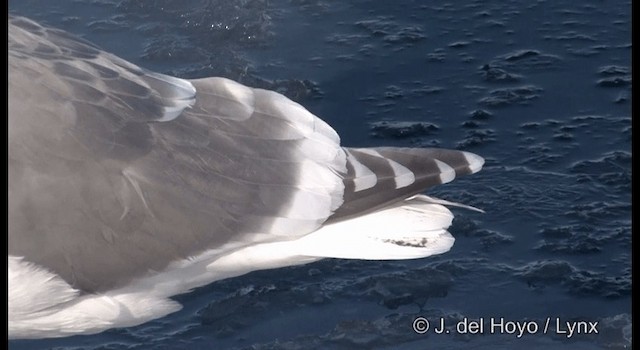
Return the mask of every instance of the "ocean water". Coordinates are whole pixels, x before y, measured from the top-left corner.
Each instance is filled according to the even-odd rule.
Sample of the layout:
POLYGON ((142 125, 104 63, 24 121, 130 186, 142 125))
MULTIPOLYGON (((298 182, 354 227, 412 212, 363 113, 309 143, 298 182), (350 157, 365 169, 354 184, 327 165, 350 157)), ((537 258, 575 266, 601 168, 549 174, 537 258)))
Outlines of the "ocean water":
POLYGON ((9 0, 9 11, 75 33, 122 57, 147 68, 182 77, 226 76, 248 85, 276 90, 300 103, 335 127, 346 146, 397 146, 458 148, 478 153, 487 159, 484 170, 429 191, 430 195, 483 208, 486 214, 453 208, 456 218, 450 230, 457 240, 450 253, 412 261, 361 261, 330 259, 303 266, 254 272, 237 278, 220 281, 176 298, 185 307, 175 314, 138 326, 89 336, 9 342, 10 349, 533 349, 631 349, 631 1, 419 1, 241 0, 57 1, 9 0), (432 326, 421 335, 412 328, 425 318, 432 326), (436 333, 443 321, 447 331, 436 333), (571 335, 569 325, 579 325, 571 335))

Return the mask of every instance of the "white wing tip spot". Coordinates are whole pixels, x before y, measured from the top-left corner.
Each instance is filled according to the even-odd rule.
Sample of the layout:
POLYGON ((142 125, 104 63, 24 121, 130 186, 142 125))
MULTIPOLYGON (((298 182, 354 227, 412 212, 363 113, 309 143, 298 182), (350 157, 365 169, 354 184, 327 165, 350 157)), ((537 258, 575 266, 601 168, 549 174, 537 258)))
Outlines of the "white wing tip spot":
POLYGON ((394 180, 396 185, 396 189, 407 187, 415 182, 415 176, 413 172, 409 169, 398 163, 390 159, 386 159, 389 164, 394 172, 395 176, 394 180))
POLYGON ((440 172, 440 176, 441 182, 442 184, 450 182, 454 179, 456 175, 455 171, 452 167, 445 163, 436 159, 434 159, 434 160, 439 168, 440 172))
POLYGON ((469 165, 468 167, 469 167, 472 173, 475 173, 481 170, 485 162, 484 158, 481 157, 473 153, 464 151, 462 152, 466 159, 469 165))

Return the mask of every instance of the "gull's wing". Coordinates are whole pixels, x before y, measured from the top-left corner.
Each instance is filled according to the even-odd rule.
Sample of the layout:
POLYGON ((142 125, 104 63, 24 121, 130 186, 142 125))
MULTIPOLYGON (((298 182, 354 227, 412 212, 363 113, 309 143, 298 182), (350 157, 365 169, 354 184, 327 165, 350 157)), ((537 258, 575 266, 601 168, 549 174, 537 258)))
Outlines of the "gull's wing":
POLYGON ((398 202, 431 186, 449 181, 455 176, 477 171, 482 165, 482 158, 458 151, 414 150, 393 148, 341 149, 338 136, 332 128, 297 104, 275 92, 250 88, 223 78, 185 80, 149 72, 60 31, 43 27, 25 18, 11 18, 9 30, 9 253, 52 270, 75 288, 88 292, 109 290, 151 271, 161 271, 170 263, 213 250, 228 251, 259 242, 297 238, 320 228, 328 219, 338 221, 398 202))
POLYGON ((345 153, 334 130, 299 105, 274 92, 250 88, 223 78, 188 81, 146 71, 58 30, 46 28, 24 18, 12 18, 9 24, 9 253, 53 270, 76 288, 87 291, 99 291, 123 284, 135 276, 162 269, 170 262, 196 255, 207 249, 238 246, 261 240, 287 239, 316 230, 342 202, 343 183, 339 174, 345 171, 345 153))

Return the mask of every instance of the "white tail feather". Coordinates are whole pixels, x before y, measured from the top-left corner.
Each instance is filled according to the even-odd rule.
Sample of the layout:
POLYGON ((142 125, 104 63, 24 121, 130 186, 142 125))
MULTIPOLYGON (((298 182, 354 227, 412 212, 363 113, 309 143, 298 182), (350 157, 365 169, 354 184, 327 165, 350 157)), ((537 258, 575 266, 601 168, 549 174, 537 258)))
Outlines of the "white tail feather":
POLYGON ((483 213, 485 213, 485 211, 481 209, 468 205, 463 204, 461 203, 453 202, 437 198, 431 197, 424 195, 420 195, 424 201, 435 204, 440 204, 442 205, 458 207, 478 212, 483 213))
POLYGON ((419 258, 447 252, 454 243, 454 239, 446 229, 451 225, 453 215, 446 207, 434 202, 427 196, 419 195, 388 208, 355 218, 327 225, 312 233, 291 243, 298 254, 307 256, 373 260, 410 259, 419 258))

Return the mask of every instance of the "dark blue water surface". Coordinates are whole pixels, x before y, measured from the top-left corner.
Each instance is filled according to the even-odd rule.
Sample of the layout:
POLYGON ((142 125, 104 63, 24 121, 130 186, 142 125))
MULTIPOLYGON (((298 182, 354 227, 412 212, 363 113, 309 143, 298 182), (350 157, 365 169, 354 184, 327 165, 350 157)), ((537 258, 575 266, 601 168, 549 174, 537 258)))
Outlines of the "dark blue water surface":
POLYGON ((483 155, 487 161, 484 171, 435 189, 429 194, 483 208, 485 215, 457 208, 452 232, 457 242, 449 253, 420 260, 392 262, 325 260, 310 265, 258 272, 217 282, 176 298, 185 306, 182 311, 137 327, 62 339, 9 342, 11 349, 371 349, 625 349, 631 344, 631 1, 514 0, 510 1, 323 1, 319 0, 61 1, 10 0, 10 11, 75 33, 141 66, 182 77, 226 76, 249 85, 277 90, 296 100, 335 127, 347 146, 432 146, 463 149, 483 155), (530 325, 524 335, 490 333, 490 318, 530 325), (435 323, 445 319, 449 334, 415 333, 411 324, 419 316, 435 323), (566 322, 597 322, 597 333, 566 334, 566 322), (485 322, 485 329, 477 334, 462 334, 455 325, 465 319, 485 322))

